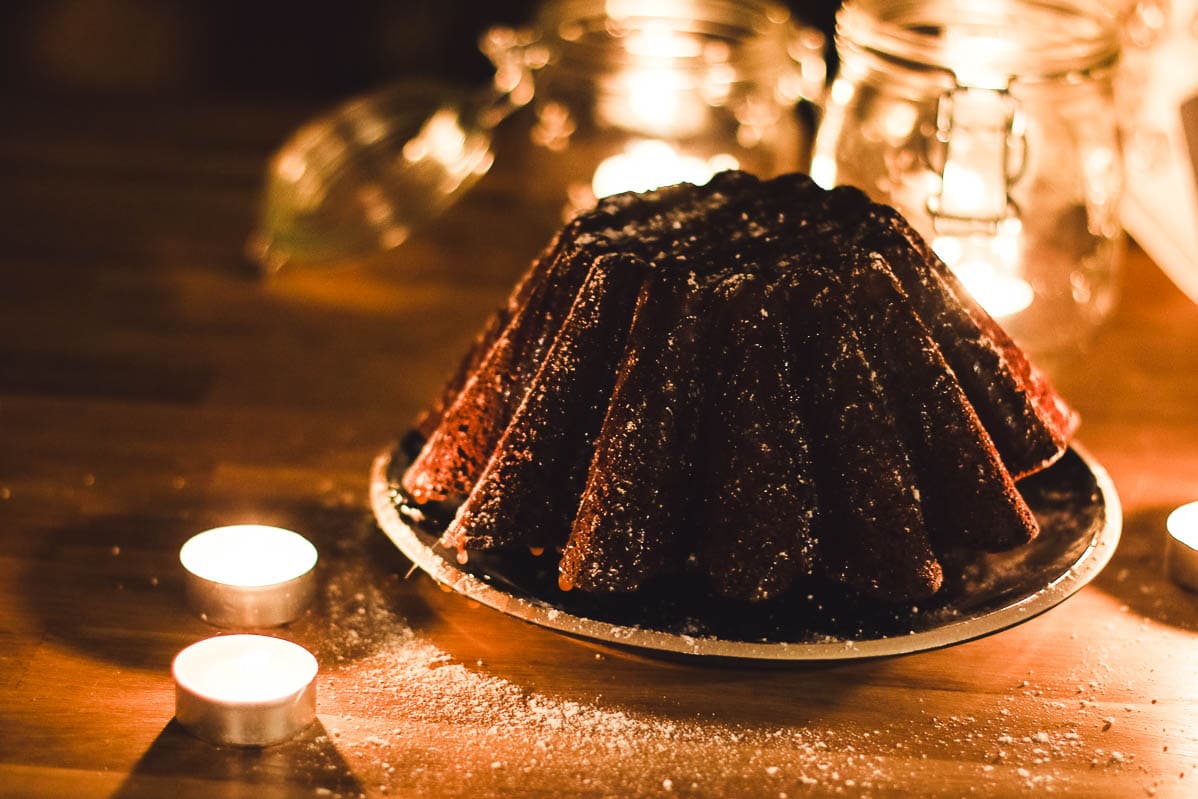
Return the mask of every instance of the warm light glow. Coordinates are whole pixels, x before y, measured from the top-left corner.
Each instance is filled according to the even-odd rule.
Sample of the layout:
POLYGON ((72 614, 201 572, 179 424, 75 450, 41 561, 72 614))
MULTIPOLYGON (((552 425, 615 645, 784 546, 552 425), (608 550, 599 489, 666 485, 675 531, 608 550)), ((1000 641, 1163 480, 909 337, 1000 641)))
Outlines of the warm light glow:
POLYGON ((1011 316, 1029 307, 1034 299, 1034 291, 1028 283, 1020 278, 996 273, 991 264, 981 261, 968 261, 954 268, 954 272, 970 293, 990 315, 996 318, 1011 316))
POLYGON ((432 115, 417 134, 405 143, 402 149, 402 160, 408 164, 427 164, 436 166, 444 173, 438 189, 446 195, 454 193, 469 176, 482 174, 490 168, 492 158, 489 147, 489 136, 477 131, 467 131, 463 126, 457 111, 450 108, 442 108, 432 115))
POLYGON ((1087 203, 1095 207, 1101 207, 1117 200, 1121 187, 1122 177, 1117 153, 1109 147, 1097 146, 1086 153, 1083 164, 1086 184, 1087 203))
POLYGON ((940 96, 937 109, 937 139, 946 142, 945 161, 940 174, 940 187, 928 198, 928 209, 938 223, 943 219, 965 221, 975 227, 990 225, 1008 215, 1009 168, 1011 159, 1020 152, 1022 124, 1016 101, 1004 92, 973 88, 958 88, 940 96))
POLYGON ((630 55, 653 58, 696 58, 704 52, 699 40, 692 36, 680 34, 676 29, 674 21, 667 19, 646 19, 639 24, 638 28, 624 38, 624 48, 630 55))
POLYGON ((704 184, 717 172, 737 168, 738 162, 732 155, 719 154, 707 159, 681 154, 670 144, 657 140, 642 140, 628 145, 624 152, 610 157, 600 163, 593 176, 592 187, 596 199, 626 191, 645 191, 682 182, 704 184))
POLYGON ((431 158, 448 167, 462 159, 466 142, 466 136, 460 125, 457 113, 451 109, 443 108, 432 115, 417 135, 404 144, 403 153, 406 160, 413 162, 431 158))
POLYGON ((1010 75, 986 63, 1001 59, 1009 59, 1018 55, 1024 46, 1017 38, 1006 36, 995 36, 949 27, 944 33, 944 54, 942 63, 952 65, 958 85, 999 90, 1007 88, 1010 82, 1010 75))
POLYGON ((705 50, 703 39, 678 27, 691 17, 693 9, 685 2, 624 2, 609 0, 607 10, 627 57, 628 66, 606 82, 598 99, 598 114, 607 124, 646 134, 678 138, 695 135, 707 125, 710 104, 717 104, 727 97, 727 85, 720 85, 720 75, 726 76, 726 70, 705 80, 694 75, 694 64, 700 59, 719 58, 719 52, 705 50))
POLYGON ((826 154, 817 154, 812 159, 810 170, 810 176, 815 183, 825 189, 831 189, 836 185, 837 169, 835 158, 826 154))
POLYGON ((597 112, 606 123, 616 127, 651 135, 679 138, 695 135, 705 127, 710 113, 710 105, 703 92, 718 100, 711 86, 696 86, 684 70, 676 68, 667 63, 655 63, 646 58, 646 65, 627 69, 613 79, 611 84, 599 98, 597 112))
POLYGON ((833 83, 830 91, 833 102, 840 106, 845 106, 853 97, 855 93, 855 87, 854 83, 843 78, 837 78, 833 83))
POLYGON ((696 126, 691 119, 697 115, 692 111, 688 116, 684 94, 685 88, 676 72, 668 69, 644 69, 629 73, 626 78, 627 106, 627 116, 621 121, 626 127, 651 133, 668 134, 689 131, 696 126))
POLYGON ((915 105, 906 103, 894 103, 885 113, 882 119, 882 130, 885 141, 892 146, 898 146, 907 140, 912 134, 918 121, 918 116, 915 105))
POLYGON ((1194 550, 1198 550, 1198 500, 1181 506, 1172 511, 1167 518, 1166 527, 1170 535, 1178 542, 1194 550))
POLYGON ((1006 182, 988 183, 985 173, 956 161, 950 161, 945 165, 938 211, 947 216, 963 219, 992 219, 1001 216, 1006 207, 1006 182))
MULTIPOLYGON (((971 295, 995 318, 1013 316, 1031 305, 1036 295, 1031 285, 1019 274, 1023 244, 1023 227, 1008 198, 1008 143, 1016 127, 1014 105, 1004 92, 969 87, 956 89, 942 96, 937 109, 938 136, 948 141, 943 169, 926 205, 933 218, 933 229, 941 234, 932 241, 933 250, 952 268, 971 295)), ((968 51, 960 52, 962 62, 969 60, 968 51)))
POLYGON ((258 635, 230 635, 207 639, 186 648, 175 658, 172 669, 176 683, 185 690, 215 703, 231 705, 249 705, 274 702, 300 693, 316 676, 319 667, 314 656, 302 647, 284 640, 258 635))
POLYGON ((387 121, 382 117, 367 103, 361 103, 350 110, 354 124, 352 132, 354 137, 361 145, 370 146, 382 141, 387 135, 389 127, 387 121))
POLYGON ((999 318, 1013 316, 1029 307, 1036 296, 1031 285, 1019 275, 1021 259, 1023 225, 1018 218, 1008 218, 999 223, 997 231, 993 235, 977 234, 963 236, 943 235, 935 237, 931 243, 933 250, 954 272, 968 291, 992 317, 999 318))
POLYGON ((207 530, 189 539, 180 550, 180 559, 184 568, 203 579, 222 584, 244 587, 255 587, 275 585, 300 577, 313 569, 317 561, 317 549, 304 537, 292 531, 264 525, 234 525, 207 530))

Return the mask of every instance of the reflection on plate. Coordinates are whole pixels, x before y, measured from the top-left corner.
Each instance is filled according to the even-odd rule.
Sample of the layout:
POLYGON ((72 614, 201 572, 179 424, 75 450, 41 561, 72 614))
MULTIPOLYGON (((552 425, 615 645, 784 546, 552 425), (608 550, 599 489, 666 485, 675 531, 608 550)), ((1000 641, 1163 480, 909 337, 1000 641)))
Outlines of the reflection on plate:
POLYGON ((377 457, 371 477, 371 502, 379 526, 405 556, 438 582, 499 611, 554 630, 611 643, 686 654, 773 660, 835 660, 911 653, 966 641, 1013 626, 1057 605, 1095 577, 1111 558, 1121 531, 1121 511, 1114 487, 1103 468, 1078 447, 1071 448, 1055 465, 1019 484, 1042 527, 1040 536, 1031 543, 1008 553, 955 552, 942 557, 946 581, 937 595, 915 607, 897 607, 841 596, 841 589, 750 605, 712 597, 697 579, 677 577, 629 597, 593 596, 580 591, 563 592, 558 589, 555 558, 521 553, 471 553, 466 564, 435 543, 452 514, 453 508, 408 505, 397 481, 410 459, 410 448, 400 446, 377 457))

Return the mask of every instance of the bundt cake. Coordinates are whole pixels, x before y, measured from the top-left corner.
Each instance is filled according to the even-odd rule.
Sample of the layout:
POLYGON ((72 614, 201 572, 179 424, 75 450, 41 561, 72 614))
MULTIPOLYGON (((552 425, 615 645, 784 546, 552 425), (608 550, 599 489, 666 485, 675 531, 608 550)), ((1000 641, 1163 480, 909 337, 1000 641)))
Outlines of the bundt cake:
POLYGON ((938 591, 944 553, 959 547, 998 552, 1030 541, 1039 528, 1014 483, 1060 457, 1079 420, 896 211, 847 186, 826 191, 797 173, 765 181, 735 170, 717 175, 705 186, 683 185, 610 197, 564 226, 489 323, 418 428, 425 444, 401 479, 408 500, 458 506, 440 542, 458 551, 506 548, 559 555, 560 586, 592 592, 628 592, 674 572, 702 573, 716 594, 745 601, 777 597, 817 579, 887 602, 910 602, 938 591))

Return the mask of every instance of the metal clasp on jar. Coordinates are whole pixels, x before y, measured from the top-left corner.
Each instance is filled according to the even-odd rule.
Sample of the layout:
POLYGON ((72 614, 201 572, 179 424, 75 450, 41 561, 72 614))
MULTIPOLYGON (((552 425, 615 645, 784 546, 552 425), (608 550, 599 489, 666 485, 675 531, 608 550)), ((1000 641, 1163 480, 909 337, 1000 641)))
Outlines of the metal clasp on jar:
POLYGON ((929 141, 928 162, 940 177, 938 190, 929 193, 927 207, 936 234, 961 235, 994 233, 1001 221, 1020 215, 1010 196, 1010 187, 1019 176, 1026 159, 1025 124, 1019 101, 1006 89, 959 85, 941 95, 937 103, 937 135, 929 141))

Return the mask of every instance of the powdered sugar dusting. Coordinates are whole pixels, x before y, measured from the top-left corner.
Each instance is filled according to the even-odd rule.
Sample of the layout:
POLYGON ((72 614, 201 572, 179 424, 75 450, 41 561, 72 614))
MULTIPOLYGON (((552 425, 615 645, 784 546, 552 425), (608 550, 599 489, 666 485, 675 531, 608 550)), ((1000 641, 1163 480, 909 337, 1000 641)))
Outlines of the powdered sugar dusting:
MULTIPOLYGON (((485 775, 485 795, 501 795, 552 775, 555 782, 572 784, 581 792, 598 796, 633 795, 652 783, 658 791, 692 795, 704 786, 744 783, 745 789, 764 777, 780 788, 821 783, 840 794, 886 782, 885 757, 861 747, 861 739, 842 730, 726 723, 710 716, 683 718, 608 703, 600 693, 585 702, 522 686, 489 671, 485 661, 462 662, 404 619, 393 597, 414 588, 391 577, 380 583, 365 565, 339 564, 326 587, 328 626, 322 637, 321 718, 329 735, 308 743, 315 751, 334 747, 363 786, 362 793, 478 795, 485 775), (707 753, 720 747, 753 753, 745 761, 715 762, 707 753), (455 775, 452 786, 444 783, 446 768, 455 775)), ((595 677, 603 671, 607 656, 595 654, 595 677)))
POLYGON ((1085 796, 1104 786, 1143 790, 1143 795, 1182 796, 1188 787, 1192 736, 1178 735, 1172 752, 1145 752, 1134 732, 1145 723, 1146 685, 1170 690, 1146 669, 1143 683, 1115 683, 1112 664, 1138 655, 1135 618, 1114 629, 1110 640, 1064 643, 1077 655, 1064 693, 1057 678, 1041 683, 1033 669, 991 662, 997 673, 950 678, 965 680, 959 693, 937 667, 928 672, 927 700, 896 715, 887 700, 896 679, 907 692, 940 654, 907 660, 809 670, 746 669, 734 665, 647 663, 618 651, 592 652, 543 632, 520 638, 539 649, 526 655, 501 644, 475 645, 471 641, 510 635, 515 623, 457 597, 441 596, 421 576, 402 582, 406 565, 370 530, 328 559, 322 609, 291 631, 320 658, 320 734, 298 744, 320 768, 345 768, 326 795, 510 796, 549 791, 548 795, 623 796, 680 795, 806 796, 810 795, 883 796, 931 785, 927 795, 952 796, 1037 793, 1085 796), (536 660, 565 661, 573 675, 567 682, 540 671, 536 660))

